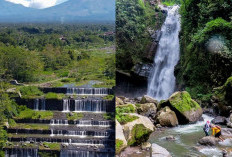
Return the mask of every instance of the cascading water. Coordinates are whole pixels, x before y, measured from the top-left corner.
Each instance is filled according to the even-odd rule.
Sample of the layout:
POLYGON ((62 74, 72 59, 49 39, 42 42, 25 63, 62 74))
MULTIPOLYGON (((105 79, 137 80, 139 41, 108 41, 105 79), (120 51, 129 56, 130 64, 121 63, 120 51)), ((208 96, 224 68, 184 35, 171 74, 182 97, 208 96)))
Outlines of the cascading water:
POLYGON ((67 88, 67 94, 71 94, 82 95, 105 95, 110 94, 110 89, 104 88, 67 88))
POLYGON ((63 99, 63 112, 70 112, 70 103, 69 99, 63 99))
POLYGON ((78 120, 80 121, 76 121, 77 126, 86 126, 84 127, 93 126, 106 127, 110 127, 110 122, 108 121, 100 121, 86 120, 78 120))
POLYGON ((154 60, 154 67, 150 75, 147 94, 152 97, 156 98, 158 100, 166 99, 174 92, 175 88, 175 81, 174 70, 175 66, 178 62, 179 58, 179 37, 178 37, 180 29, 180 17, 178 13, 179 6, 174 6, 167 9, 168 13, 165 21, 161 29, 162 33, 154 60))
POLYGON ((104 100, 75 100, 75 112, 92 112, 90 111, 95 112, 105 112, 106 110, 106 105, 108 101, 104 100))
POLYGON ((35 99, 34 102, 34 110, 39 110, 39 99, 35 99))
POLYGON ((46 100, 44 99, 34 99, 34 110, 38 111, 39 110, 45 111, 46 109, 46 100))
POLYGON ((50 125, 68 125, 68 120, 56 119, 51 119, 50 121, 50 125))

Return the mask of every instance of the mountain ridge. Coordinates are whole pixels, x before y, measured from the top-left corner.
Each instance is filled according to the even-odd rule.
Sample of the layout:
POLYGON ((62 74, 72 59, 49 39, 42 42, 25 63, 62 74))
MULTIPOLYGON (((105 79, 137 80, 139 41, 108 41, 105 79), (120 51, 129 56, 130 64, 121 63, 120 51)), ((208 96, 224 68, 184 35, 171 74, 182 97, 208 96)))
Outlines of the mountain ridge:
POLYGON ((3 0, 0 0, 0 22, 11 22, 15 23, 20 22, 58 22, 62 23, 83 22, 88 22, 95 21, 93 22, 102 21, 114 21, 115 19, 115 0, 70 0, 58 5, 44 9, 37 9, 24 7, 23 5, 11 3, 3 0))

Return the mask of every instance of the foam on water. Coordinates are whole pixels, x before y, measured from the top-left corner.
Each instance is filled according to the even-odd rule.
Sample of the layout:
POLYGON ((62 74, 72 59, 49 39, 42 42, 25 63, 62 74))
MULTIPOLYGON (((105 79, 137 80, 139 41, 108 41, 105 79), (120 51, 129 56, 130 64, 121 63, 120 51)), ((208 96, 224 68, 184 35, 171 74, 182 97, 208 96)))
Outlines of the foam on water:
POLYGON ((202 129, 204 125, 207 121, 209 121, 213 120, 213 117, 208 116, 204 114, 202 116, 204 120, 205 121, 199 121, 196 123, 195 124, 181 125, 173 129, 175 131, 179 133, 190 133, 198 131, 202 131, 202 129))
POLYGON ((208 156, 214 157, 218 157, 222 155, 222 150, 218 149, 220 148, 212 147, 206 147, 199 150, 199 151, 205 155, 208 156))

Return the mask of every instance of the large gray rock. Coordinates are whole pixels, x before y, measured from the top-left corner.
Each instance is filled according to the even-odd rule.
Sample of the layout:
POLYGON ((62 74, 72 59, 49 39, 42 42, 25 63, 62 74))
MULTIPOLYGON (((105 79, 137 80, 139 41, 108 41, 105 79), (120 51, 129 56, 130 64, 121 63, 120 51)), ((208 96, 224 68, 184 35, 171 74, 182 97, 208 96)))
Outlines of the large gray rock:
POLYGON ((211 122, 213 123, 216 124, 226 125, 228 121, 226 117, 220 116, 215 117, 211 122))
POLYGON ((171 154, 164 148, 154 143, 152 145, 152 157, 171 157, 171 154))
POLYGON ((229 120, 232 124, 232 114, 231 112, 229 119, 229 120))
POLYGON ((157 111, 157 108, 155 104, 153 103, 146 103, 144 104, 139 104, 139 106, 137 106, 137 111, 139 114, 150 118, 150 119, 154 119, 157 111))
POLYGON ((127 147, 127 142, 124 135, 123 130, 123 128, 117 120, 116 121, 116 143, 118 146, 116 152, 117 154, 121 152, 121 151, 127 147), (118 145, 117 143, 118 141, 118 145))
POLYGON ((211 136, 207 136, 202 138, 198 141, 199 144, 204 145, 210 146, 214 146, 218 144, 220 140, 217 138, 211 136))
POLYGON ((157 113, 155 122, 160 124, 162 126, 168 126, 173 127, 178 125, 178 120, 176 115, 174 111, 172 111, 167 105, 166 107, 162 109, 157 113))
POLYGON ((152 64, 137 63, 132 69, 131 73, 133 77, 134 77, 140 80, 147 80, 153 67, 152 64))
POLYGON ((144 95, 141 100, 140 102, 141 104, 148 103, 154 103, 157 107, 158 101, 157 100, 147 95, 144 95))

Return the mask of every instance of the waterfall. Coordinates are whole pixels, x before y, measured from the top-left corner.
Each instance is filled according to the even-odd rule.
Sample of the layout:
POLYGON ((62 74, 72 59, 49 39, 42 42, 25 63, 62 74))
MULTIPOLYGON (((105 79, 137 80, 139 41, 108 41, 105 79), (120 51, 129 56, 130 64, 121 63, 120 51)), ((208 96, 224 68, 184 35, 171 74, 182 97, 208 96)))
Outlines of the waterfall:
POLYGON ((110 94, 110 89, 104 88, 67 88, 67 94, 71 94, 82 95, 106 95, 110 94))
POLYGON ((103 100, 75 100, 75 112, 106 112, 106 106, 109 101, 103 100))
POLYGON ((25 148, 26 149, 20 148, 15 148, 11 149, 6 149, 5 153, 5 157, 37 157, 38 155, 38 149, 28 148, 27 149, 25 148))
POLYGON ((68 120, 56 119, 51 119, 50 121, 50 125, 68 125, 68 120))
POLYGON ((174 69, 179 59, 179 37, 178 37, 180 29, 180 17, 178 13, 179 6, 168 7, 168 13, 165 21, 161 29, 162 33, 154 60, 154 66, 149 78, 148 89, 147 94, 152 97, 156 98, 158 100, 166 99, 174 92, 175 88, 175 82, 174 69))
POLYGON ((38 111, 39 110, 45 111, 46 107, 46 100, 44 99, 34 99, 34 110, 38 111))
POLYGON ((80 121, 76 121, 77 126, 86 126, 84 127, 93 126, 106 127, 110 127, 110 122, 108 121, 100 121, 86 120, 78 120, 80 121))
POLYGON ((46 105, 45 99, 41 99, 41 110, 44 111, 45 111, 46 105))
POLYGON ((69 99, 63 99, 63 112, 70 112, 70 103, 69 99))
POLYGON ((61 150, 60 157, 112 157, 116 155, 114 153, 104 152, 87 151, 83 151, 71 150, 67 150, 63 149, 65 150, 61 150))
POLYGON ((37 110, 38 112, 39 108, 39 99, 34 99, 34 110, 37 110))

